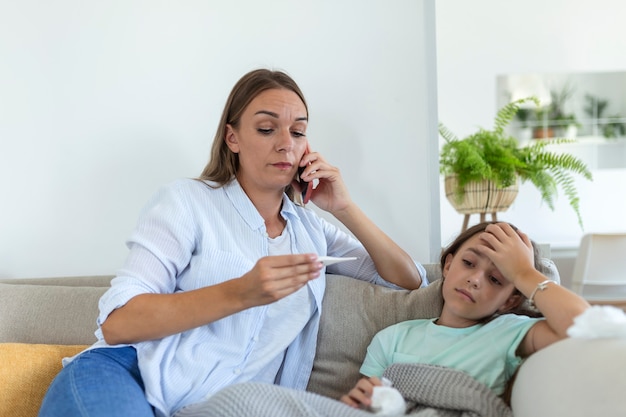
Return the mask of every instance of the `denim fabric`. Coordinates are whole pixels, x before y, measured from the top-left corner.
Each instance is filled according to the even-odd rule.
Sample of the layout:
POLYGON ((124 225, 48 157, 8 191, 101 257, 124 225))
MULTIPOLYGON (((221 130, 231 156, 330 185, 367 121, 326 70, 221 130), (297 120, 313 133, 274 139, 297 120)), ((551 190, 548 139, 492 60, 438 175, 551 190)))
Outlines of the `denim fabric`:
POLYGON ((122 347, 120 348, 101 348, 86 351, 79 355, 58 374, 48 389, 39 413, 39 417, 113 417, 117 416, 154 417, 153 409, 146 399, 142 379, 138 368, 136 350, 132 347, 122 347))

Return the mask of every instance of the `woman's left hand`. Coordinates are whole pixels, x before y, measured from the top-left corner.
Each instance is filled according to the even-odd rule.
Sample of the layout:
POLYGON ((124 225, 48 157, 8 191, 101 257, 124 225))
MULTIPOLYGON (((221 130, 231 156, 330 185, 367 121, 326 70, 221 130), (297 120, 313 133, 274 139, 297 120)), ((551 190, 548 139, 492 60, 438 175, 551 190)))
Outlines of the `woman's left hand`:
MULTIPOLYGON (((315 205, 321 209, 332 213, 347 208, 352 202, 349 193, 338 168, 330 165, 326 161, 318 152, 312 152, 303 156, 299 166, 305 168, 303 172, 300 176, 304 181, 311 182, 315 180, 319 181, 312 193, 311 198, 315 205)), ((294 188, 300 191, 300 186, 294 181, 294 188)))

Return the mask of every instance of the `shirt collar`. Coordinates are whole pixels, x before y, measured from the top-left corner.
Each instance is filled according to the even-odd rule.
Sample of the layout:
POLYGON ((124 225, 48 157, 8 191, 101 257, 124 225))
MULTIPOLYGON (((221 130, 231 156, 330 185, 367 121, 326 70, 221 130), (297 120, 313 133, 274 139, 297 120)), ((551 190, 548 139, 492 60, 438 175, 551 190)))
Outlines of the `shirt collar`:
MULTIPOLYGON (((224 191, 234 207, 252 230, 258 230, 265 227, 263 219, 235 177, 233 180, 223 186, 224 191)), ((284 192, 281 213, 282 216, 287 219, 290 217, 298 217, 295 205, 284 192)))

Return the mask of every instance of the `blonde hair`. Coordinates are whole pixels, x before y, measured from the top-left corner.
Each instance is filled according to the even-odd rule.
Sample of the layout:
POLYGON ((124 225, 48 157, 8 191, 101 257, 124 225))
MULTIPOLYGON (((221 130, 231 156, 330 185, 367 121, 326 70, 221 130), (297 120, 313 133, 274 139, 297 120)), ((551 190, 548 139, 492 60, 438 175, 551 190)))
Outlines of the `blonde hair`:
MULTIPOLYGON (((212 181, 220 187, 228 183, 234 179, 239 167, 239 161, 238 154, 232 152, 228 147, 225 141, 226 127, 230 124, 234 129, 239 126, 241 117, 249 103, 264 91, 272 89, 286 89, 295 92, 303 102, 308 116, 308 107, 302 92, 294 80, 284 72, 265 69, 256 69, 244 75, 234 86, 226 102, 212 145, 210 159, 198 179, 212 181)), ((289 185, 286 189, 289 198, 293 200, 293 188, 289 185)))

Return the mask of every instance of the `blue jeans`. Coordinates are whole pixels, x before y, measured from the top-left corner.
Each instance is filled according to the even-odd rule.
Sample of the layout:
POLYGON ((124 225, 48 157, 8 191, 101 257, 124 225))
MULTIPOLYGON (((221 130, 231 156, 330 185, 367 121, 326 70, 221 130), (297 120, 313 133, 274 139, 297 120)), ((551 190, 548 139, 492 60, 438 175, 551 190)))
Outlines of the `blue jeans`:
POLYGON ((111 417, 115 416, 154 417, 154 410, 145 397, 143 382, 138 368, 137 355, 134 347, 121 347, 119 348, 103 348, 93 349, 82 353, 63 369, 55 378, 49 388, 44 399, 38 417, 111 417))

